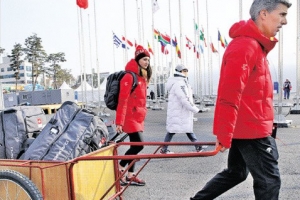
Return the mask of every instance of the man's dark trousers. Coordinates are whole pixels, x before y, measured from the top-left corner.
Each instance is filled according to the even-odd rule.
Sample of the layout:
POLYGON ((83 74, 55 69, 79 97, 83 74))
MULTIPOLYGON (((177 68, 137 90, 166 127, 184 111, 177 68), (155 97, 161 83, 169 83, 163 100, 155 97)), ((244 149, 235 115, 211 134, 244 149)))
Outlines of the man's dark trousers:
POLYGON ((260 200, 276 200, 278 199, 281 182, 278 166, 278 153, 275 139, 271 137, 265 137, 267 138, 255 139, 233 139, 231 148, 229 149, 228 162, 228 168, 218 174, 205 185, 203 189, 196 194, 191 200, 208 200, 213 199, 245 180, 250 172, 254 180, 253 184, 255 199, 260 200))

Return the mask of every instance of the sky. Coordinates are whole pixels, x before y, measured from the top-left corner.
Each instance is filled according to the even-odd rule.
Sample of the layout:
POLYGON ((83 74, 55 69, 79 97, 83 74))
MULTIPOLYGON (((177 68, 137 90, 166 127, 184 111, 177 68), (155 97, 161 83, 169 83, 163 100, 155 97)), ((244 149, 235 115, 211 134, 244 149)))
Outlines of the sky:
MULTIPOLYGON (((152 0, 112 0, 108 1, 98 0, 89 0, 89 7, 81 10, 76 4, 76 0, 0 0, 0 46, 6 49, 6 54, 10 54, 14 44, 19 43, 24 45, 25 39, 35 33, 41 38, 44 49, 48 54, 61 52, 65 53, 67 62, 61 63, 62 68, 70 69, 75 77, 83 71, 87 73, 96 72, 111 72, 123 69, 127 61, 134 56, 134 48, 129 48, 127 52, 121 47, 117 48, 113 43, 113 33, 121 39, 124 35, 129 41, 143 45, 146 49, 149 43, 155 54, 151 59, 151 63, 157 66, 163 66, 167 70, 171 68, 169 62, 174 61, 172 66, 182 62, 192 69, 193 74, 196 74, 195 63, 195 54, 186 48, 186 37, 195 42, 194 22, 204 30, 206 40, 213 43, 219 54, 213 54, 211 59, 206 55, 210 48, 205 48, 200 62, 204 67, 210 62, 213 69, 214 84, 218 80, 219 64, 225 49, 218 43, 218 29, 227 42, 231 40, 227 34, 232 24, 240 20, 239 5, 239 0, 157 0, 159 8, 152 16, 152 0), (153 28, 163 33, 177 38, 183 57, 182 61, 175 57, 175 48, 167 47, 170 52, 168 56, 162 55, 157 41, 153 39, 153 28)), ((283 29, 283 78, 289 78, 296 86, 296 53, 297 29, 296 0, 290 0, 294 4, 288 11, 288 24, 283 29)), ((268 56, 273 81, 278 81, 278 68, 278 44, 268 56)), ((252 0, 242 0, 242 20, 249 20, 249 10, 252 0)), ((209 72, 204 70, 203 76, 208 76, 209 72)))

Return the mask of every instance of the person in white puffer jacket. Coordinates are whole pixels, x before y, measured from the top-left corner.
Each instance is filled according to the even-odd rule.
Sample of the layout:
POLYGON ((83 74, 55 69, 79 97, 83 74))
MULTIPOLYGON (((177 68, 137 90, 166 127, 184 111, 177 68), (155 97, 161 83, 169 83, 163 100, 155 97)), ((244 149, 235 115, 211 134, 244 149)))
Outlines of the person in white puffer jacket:
MULTIPOLYGON (((192 89, 188 81, 187 75, 188 73, 188 68, 181 64, 176 66, 174 76, 169 78, 166 84, 166 88, 168 92, 168 105, 167 114, 166 127, 167 133, 165 137, 164 142, 170 142, 173 136, 177 133, 185 133, 192 142, 197 142, 198 140, 196 136, 193 131, 193 123, 194 113, 200 112, 200 109, 194 104, 193 97, 192 89)), ((169 152, 167 144, 161 148, 160 153, 165 154, 174 153, 170 151, 169 152)), ((195 145, 197 153, 203 150, 201 145, 195 145)))

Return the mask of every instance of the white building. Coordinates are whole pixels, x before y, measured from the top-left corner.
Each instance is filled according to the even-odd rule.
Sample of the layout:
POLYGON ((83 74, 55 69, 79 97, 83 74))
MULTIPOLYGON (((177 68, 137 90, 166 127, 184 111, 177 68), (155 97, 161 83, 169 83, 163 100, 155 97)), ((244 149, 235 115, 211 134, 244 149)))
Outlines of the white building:
MULTIPOLYGON (((10 58, 8 57, 3 57, 3 63, 0 64, 0 69, 1 73, 0 76, 0 80, 2 84, 16 84, 15 73, 10 65, 10 58)), ((32 82, 32 67, 30 62, 24 61, 19 68, 19 75, 20 79, 18 81, 17 79, 18 85, 20 84, 24 85, 33 83, 32 82)))

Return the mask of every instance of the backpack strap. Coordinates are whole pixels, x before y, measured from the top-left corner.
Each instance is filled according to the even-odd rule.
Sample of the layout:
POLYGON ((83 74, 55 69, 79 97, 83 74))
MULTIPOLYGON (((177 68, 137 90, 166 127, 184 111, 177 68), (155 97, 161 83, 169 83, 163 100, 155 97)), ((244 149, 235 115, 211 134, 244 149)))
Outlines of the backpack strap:
POLYGON ((138 84, 138 82, 137 77, 135 73, 131 71, 126 71, 126 73, 130 73, 133 77, 133 82, 132 86, 131 93, 134 91, 138 84))

